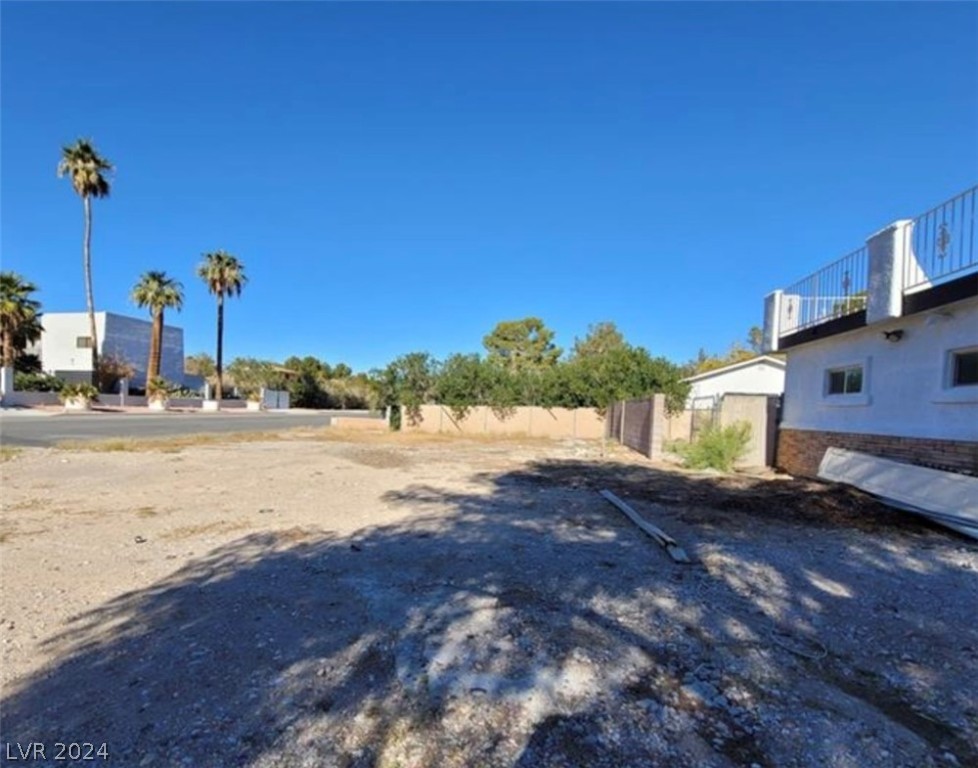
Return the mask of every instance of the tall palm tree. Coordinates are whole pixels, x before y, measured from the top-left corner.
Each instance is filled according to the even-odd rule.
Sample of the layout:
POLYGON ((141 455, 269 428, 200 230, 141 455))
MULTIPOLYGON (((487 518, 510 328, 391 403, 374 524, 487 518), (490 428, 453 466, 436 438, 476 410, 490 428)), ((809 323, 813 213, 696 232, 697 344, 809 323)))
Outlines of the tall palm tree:
POLYGON ((209 291, 217 297, 217 330, 216 369, 216 400, 221 401, 223 394, 223 347, 224 301, 225 296, 240 296, 242 290, 247 281, 244 271, 244 265, 234 256, 224 251, 218 251, 204 254, 204 261, 198 266, 198 275, 207 285, 209 291))
POLYGON ((69 176, 74 189, 83 202, 85 222, 83 245, 83 261, 87 308, 90 328, 92 365, 92 381, 96 384, 98 376, 98 344, 93 295, 91 265, 91 238, 92 220, 91 199, 109 197, 110 186, 104 174, 111 172, 113 167, 107 159, 100 156, 90 140, 78 139, 74 144, 62 148, 62 157, 58 166, 58 178, 69 176))
POLYGON ((19 341, 24 342, 34 341, 39 338, 41 329, 39 321, 40 302, 31 298, 31 294, 38 290, 36 285, 27 281, 17 273, 3 270, 0 274, 0 334, 2 341, 2 367, 14 366, 18 352, 19 341))
POLYGON ((165 272, 151 270, 143 274, 138 283, 133 287, 131 298, 140 307, 148 307, 152 317, 152 328, 146 380, 148 382, 160 376, 165 309, 172 308, 178 311, 182 309, 184 297, 182 284, 173 278, 167 276, 165 272))

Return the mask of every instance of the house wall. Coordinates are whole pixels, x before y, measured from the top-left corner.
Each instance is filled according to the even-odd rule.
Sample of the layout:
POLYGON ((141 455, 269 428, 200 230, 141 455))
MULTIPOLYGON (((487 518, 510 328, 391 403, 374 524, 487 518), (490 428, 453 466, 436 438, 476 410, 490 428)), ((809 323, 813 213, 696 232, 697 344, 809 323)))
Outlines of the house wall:
MULTIPOLYGON (((66 375, 70 380, 72 375, 91 371, 91 356, 89 348, 77 348, 77 337, 89 336, 88 313, 75 313, 44 313, 43 320, 44 330, 41 341, 42 368, 47 372, 66 375)), ((101 356, 111 355, 123 358, 137 370, 131 384, 138 387, 144 387, 152 326, 150 321, 99 311, 95 316, 101 356)), ((184 350, 182 329, 164 325, 161 376, 172 382, 182 385, 184 350)))
MULTIPOLYGON (((55 313, 45 312, 42 319, 43 330, 41 340, 41 351, 42 367, 45 372, 53 373, 61 371, 70 372, 91 372, 91 349, 77 347, 77 337, 89 337, 89 326, 87 313, 55 313)), ((100 340, 105 336, 105 312, 97 312, 95 316, 97 333, 100 340)))
MULTIPOLYGON (((128 317, 106 312, 106 329, 100 344, 103 355, 111 355, 123 358, 137 369, 131 383, 140 388, 145 386, 152 327, 151 321, 128 317)), ((171 382, 182 385, 184 360, 183 329, 165 325, 163 331, 161 358, 161 376, 171 382)))
POLYGON ((959 471, 978 472, 974 457, 978 439, 978 386, 948 387, 948 351, 978 345, 978 299, 969 299, 929 312, 903 317, 789 349, 782 422, 777 464, 792 474, 814 476, 825 449, 831 445, 896 459, 959 471), (826 396, 826 369, 855 364, 864 365, 864 386, 860 394, 826 396), (888 342, 882 332, 898 329, 905 333, 899 342, 888 342))
POLYGON ((714 376, 692 382, 687 405, 691 405, 694 398, 702 398, 714 396, 721 396, 726 393, 780 394, 784 391, 785 381, 785 368, 768 362, 764 361, 750 366, 720 373, 714 376))

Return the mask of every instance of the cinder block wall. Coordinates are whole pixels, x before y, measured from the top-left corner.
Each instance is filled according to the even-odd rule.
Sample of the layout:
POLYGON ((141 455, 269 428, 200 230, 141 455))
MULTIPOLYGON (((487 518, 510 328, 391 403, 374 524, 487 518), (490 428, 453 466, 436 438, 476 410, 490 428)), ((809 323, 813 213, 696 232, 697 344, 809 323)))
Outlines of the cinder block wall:
POLYGON ((402 420, 402 431, 412 431, 472 435, 528 436, 550 438, 600 439, 605 436, 605 420, 603 415, 592 408, 565 409, 522 406, 505 409, 495 409, 485 406, 471 407, 463 419, 457 419, 450 408, 439 405, 424 405, 419 408, 417 420, 412 420, 406 412, 402 420))
POLYGON ((797 476, 814 478, 827 448, 834 447, 861 452, 884 458, 966 474, 978 475, 978 442, 962 441, 823 431, 791 429, 781 429, 778 441, 777 466, 784 471, 797 476))

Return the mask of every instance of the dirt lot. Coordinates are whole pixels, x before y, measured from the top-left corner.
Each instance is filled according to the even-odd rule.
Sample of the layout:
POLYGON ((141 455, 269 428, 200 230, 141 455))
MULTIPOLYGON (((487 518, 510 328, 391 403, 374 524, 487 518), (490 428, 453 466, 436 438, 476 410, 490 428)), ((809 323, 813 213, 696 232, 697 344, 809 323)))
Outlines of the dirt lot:
POLYGON ((2 738, 6 751, 40 741, 52 766, 56 742, 106 744, 111 766, 688 766, 978 766, 978 550, 971 542, 886 509, 851 491, 790 480, 694 475, 651 465, 622 451, 573 443, 484 442, 397 436, 333 438, 308 433, 285 440, 203 444, 149 451, 27 450, 2 463, 2 738), (595 492, 608 487, 678 539, 696 562, 679 566, 595 492))

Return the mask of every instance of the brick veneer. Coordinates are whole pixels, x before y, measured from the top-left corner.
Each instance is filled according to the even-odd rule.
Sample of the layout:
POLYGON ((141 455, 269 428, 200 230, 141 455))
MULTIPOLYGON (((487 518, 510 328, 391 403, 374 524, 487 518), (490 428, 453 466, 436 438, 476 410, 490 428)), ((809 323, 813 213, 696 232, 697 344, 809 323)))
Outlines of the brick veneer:
POLYGON ((834 447, 861 452, 898 461, 978 476, 978 442, 887 436, 881 435, 789 429, 781 429, 778 436, 777 457, 777 466, 792 475, 804 477, 816 477, 819 465, 827 448, 834 447))

